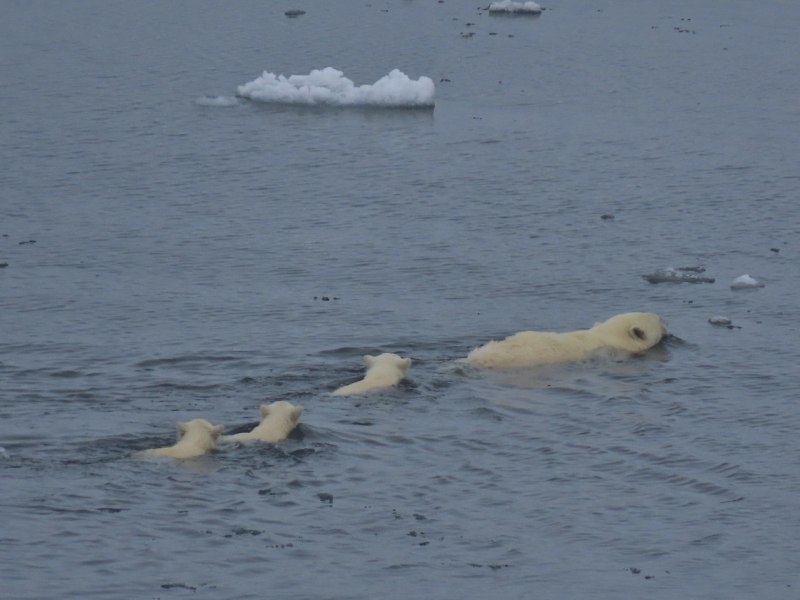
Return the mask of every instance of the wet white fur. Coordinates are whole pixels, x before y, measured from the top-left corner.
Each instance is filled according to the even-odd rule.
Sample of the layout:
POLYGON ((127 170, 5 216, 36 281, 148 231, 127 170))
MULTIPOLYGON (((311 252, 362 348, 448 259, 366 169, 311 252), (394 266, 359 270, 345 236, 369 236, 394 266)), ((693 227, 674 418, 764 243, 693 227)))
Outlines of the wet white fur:
POLYGON ((369 355, 363 356, 367 370, 365 377, 361 380, 352 384, 340 388, 333 392, 334 396, 350 395, 388 387, 395 386, 406 377, 412 362, 410 358, 403 358, 393 353, 385 353, 376 357, 369 355))
POLYGON ((222 437, 221 441, 225 442, 232 441, 249 441, 258 440, 266 442, 277 442, 285 439, 292 430, 296 427, 303 412, 303 407, 293 405, 286 401, 278 401, 268 405, 260 405, 261 423, 251 431, 222 437))
POLYGON ((141 454, 164 456, 180 459, 192 458, 206 454, 215 448, 220 435, 224 429, 224 425, 214 425, 203 419, 195 419, 186 423, 177 422, 178 442, 173 446, 146 450, 141 454))
POLYGON ((492 341, 471 351, 466 360, 470 365, 487 369, 511 369, 581 360, 589 357, 594 353, 604 350, 617 350, 632 353, 642 352, 657 344, 666 333, 666 326, 663 320, 653 313, 634 312, 618 315, 595 325, 590 329, 564 333, 526 331, 515 334, 501 341, 492 341))

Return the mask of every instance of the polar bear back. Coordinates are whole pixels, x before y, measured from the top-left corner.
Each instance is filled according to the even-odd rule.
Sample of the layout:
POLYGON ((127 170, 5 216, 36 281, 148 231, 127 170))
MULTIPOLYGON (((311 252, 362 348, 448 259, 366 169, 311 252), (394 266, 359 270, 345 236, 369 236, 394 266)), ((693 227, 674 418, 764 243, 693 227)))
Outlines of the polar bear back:
POLYGON ((614 317, 589 329, 565 333, 526 331, 515 334, 501 341, 492 341, 470 352, 466 360, 473 366, 489 369, 511 369, 583 360, 602 350, 615 350, 631 353, 642 352, 658 343, 666 332, 665 323, 654 313, 626 313, 614 317))

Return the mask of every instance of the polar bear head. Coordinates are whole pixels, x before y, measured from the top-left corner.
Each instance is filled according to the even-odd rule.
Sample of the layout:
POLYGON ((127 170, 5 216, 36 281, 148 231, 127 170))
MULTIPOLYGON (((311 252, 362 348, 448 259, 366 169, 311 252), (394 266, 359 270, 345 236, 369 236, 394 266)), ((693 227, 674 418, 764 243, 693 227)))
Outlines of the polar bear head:
POLYGON ((390 353, 384 353, 377 356, 367 355, 364 356, 364 361, 368 371, 375 369, 395 369, 400 372, 402 378, 406 378, 412 362, 410 358, 403 358, 396 354, 390 353))
POLYGON ((187 423, 177 422, 178 441, 191 442, 205 449, 212 449, 216 446, 216 442, 224 429, 224 425, 213 426, 208 420, 197 418, 187 423))
POLYGON ((269 425, 272 429, 281 430, 285 435, 295 428, 304 410, 303 407, 293 405, 289 402, 285 401, 277 401, 269 405, 261 405, 260 409, 262 426, 269 425))
POLYGON ((611 347, 630 352, 642 352, 658 344, 666 333, 666 322, 654 313, 635 312, 621 314, 613 317, 602 323, 598 323, 589 331, 601 336, 606 344, 611 347))
POLYGON ((195 419, 187 423, 177 422, 178 440, 174 446, 146 450, 139 454, 146 455, 165 456, 178 459, 186 459, 201 456, 216 448, 219 437, 224 429, 224 425, 215 426, 203 419, 195 419))

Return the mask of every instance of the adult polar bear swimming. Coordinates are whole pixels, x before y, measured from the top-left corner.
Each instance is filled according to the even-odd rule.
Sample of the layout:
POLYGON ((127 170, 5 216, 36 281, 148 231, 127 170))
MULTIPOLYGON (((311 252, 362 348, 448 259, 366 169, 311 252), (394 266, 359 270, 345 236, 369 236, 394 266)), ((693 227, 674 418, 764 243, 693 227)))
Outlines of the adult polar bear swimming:
POLYGON ((486 369, 513 369, 581 360, 603 350, 622 351, 632 353, 642 352, 656 345, 666 333, 666 324, 659 316, 652 313, 636 312, 617 315, 604 322, 595 324, 591 329, 564 333, 525 331, 512 335, 501 341, 492 341, 471 351, 466 359, 467 364, 486 369))
POLYGON ((261 422, 252 431, 222 437, 220 442, 239 441, 250 441, 257 440, 274 443, 285 439, 292 430, 296 427, 303 412, 303 407, 293 405, 286 401, 277 401, 269 405, 264 404, 260 406, 261 422))
POLYGON ((403 358, 396 354, 384 353, 376 357, 369 355, 363 356, 367 370, 365 377, 361 380, 338 389, 331 394, 335 396, 349 395, 377 389, 395 386, 406 377, 412 362, 410 358, 403 358))
POLYGON ((194 419, 187 423, 177 422, 178 440, 175 446, 145 450, 140 454, 164 456, 179 459, 186 459, 201 456, 215 449, 220 435, 224 429, 224 425, 213 425, 205 419, 194 419))

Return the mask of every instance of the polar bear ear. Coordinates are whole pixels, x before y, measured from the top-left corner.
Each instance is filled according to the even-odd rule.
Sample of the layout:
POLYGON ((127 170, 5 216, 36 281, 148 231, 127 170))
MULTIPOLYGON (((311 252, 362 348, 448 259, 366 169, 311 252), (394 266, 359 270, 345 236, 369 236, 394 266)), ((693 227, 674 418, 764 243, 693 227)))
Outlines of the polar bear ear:
POLYGON ((305 408, 298 406, 294 406, 291 410, 290 414, 290 418, 291 422, 296 423, 298 422, 305 408))
POLYGON ((262 420, 266 418, 269 414, 271 409, 269 405, 263 404, 265 405, 261 405, 260 410, 261 418, 262 420))
POLYGON ((216 441, 224 430, 224 426, 225 425, 221 424, 212 427, 210 432, 213 439, 216 441))
POLYGON ((178 437, 179 441, 187 432, 188 428, 186 423, 178 422, 176 426, 176 428, 178 432, 178 437))
POLYGON ((630 330, 630 334, 632 338, 644 341, 648 338, 644 330, 637 326, 633 326, 630 330))
POLYGON ((376 359, 376 357, 370 355, 366 355, 363 357, 366 367, 368 368, 372 367, 376 359))

